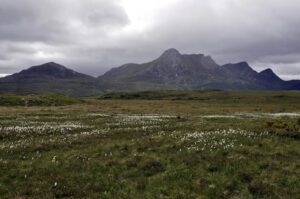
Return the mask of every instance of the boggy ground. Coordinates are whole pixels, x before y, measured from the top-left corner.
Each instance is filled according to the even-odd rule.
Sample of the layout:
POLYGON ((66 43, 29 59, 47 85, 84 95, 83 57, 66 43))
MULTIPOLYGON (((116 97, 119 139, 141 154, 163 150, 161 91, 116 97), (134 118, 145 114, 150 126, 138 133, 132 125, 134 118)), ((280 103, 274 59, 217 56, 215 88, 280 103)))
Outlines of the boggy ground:
POLYGON ((84 103, 59 107, 0 107, 0 198, 300 198, 300 92, 248 93, 213 93, 197 93, 194 98, 149 99, 86 99, 84 103))

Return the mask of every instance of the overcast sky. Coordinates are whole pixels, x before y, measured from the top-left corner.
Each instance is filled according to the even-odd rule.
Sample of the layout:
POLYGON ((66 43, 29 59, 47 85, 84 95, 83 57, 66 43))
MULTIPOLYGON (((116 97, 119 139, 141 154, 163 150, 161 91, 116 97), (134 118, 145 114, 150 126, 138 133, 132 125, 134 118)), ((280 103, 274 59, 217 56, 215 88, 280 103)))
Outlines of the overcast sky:
POLYGON ((157 57, 165 50, 172 47, 183 53, 201 53, 212 56, 218 64, 233 63, 241 61, 248 61, 256 70, 260 71, 266 68, 271 68, 284 79, 300 79, 300 27, 299 23, 300 15, 300 0, 294 0, 0 0, 0 74, 10 74, 33 65, 54 61, 81 72, 97 76, 105 72, 112 67, 116 67, 129 62, 141 63, 149 61, 157 57))

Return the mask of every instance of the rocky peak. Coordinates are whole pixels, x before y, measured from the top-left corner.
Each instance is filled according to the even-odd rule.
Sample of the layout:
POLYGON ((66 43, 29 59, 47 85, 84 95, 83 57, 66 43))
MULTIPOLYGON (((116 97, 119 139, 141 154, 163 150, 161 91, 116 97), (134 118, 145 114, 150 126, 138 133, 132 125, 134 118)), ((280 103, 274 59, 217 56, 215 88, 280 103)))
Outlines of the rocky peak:
POLYGON ((163 52, 164 53, 160 56, 163 57, 168 56, 166 57, 171 56, 180 56, 181 55, 179 51, 178 50, 174 48, 171 48, 167 50, 163 52))
POLYGON ((173 48, 166 50, 159 58, 158 60, 165 63, 175 64, 179 64, 181 62, 182 58, 182 56, 179 51, 173 48))
POLYGON ((201 62, 204 67, 210 69, 214 69, 219 67, 216 63, 212 58, 211 56, 206 56, 199 54, 201 55, 197 55, 201 58, 201 62))
POLYGON ((247 62, 243 61, 244 62, 239 62, 238 65, 243 68, 250 68, 249 64, 247 62))
POLYGON ((269 69, 266 69, 260 72, 260 74, 271 75, 275 75, 275 74, 272 69, 268 68, 269 69))
POLYGON ((273 71, 273 70, 269 68, 267 69, 266 69, 260 72, 259 75, 264 78, 271 81, 282 81, 273 71))
POLYGON ((237 73, 254 73, 254 72, 256 73, 249 65, 247 62, 238 62, 240 63, 232 64, 227 64, 223 66, 226 70, 227 69, 232 72, 237 73))
POLYGON ((238 62, 240 63, 231 64, 227 64, 223 66, 223 67, 233 70, 240 70, 251 69, 251 68, 247 62, 238 62))

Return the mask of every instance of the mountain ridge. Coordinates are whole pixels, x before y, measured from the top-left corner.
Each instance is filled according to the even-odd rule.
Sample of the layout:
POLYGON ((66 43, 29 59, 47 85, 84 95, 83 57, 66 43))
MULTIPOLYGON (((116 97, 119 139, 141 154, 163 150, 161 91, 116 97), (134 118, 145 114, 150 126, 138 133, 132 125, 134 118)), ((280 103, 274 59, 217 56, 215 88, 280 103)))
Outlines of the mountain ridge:
POLYGON ((146 63, 140 64, 126 64, 108 71, 108 72, 97 78, 99 87, 100 87, 104 90, 110 91, 119 90, 123 91, 155 89, 187 89, 191 90, 212 89, 235 90, 271 90, 300 89, 296 81, 292 82, 293 86, 289 86, 288 81, 284 81, 277 76, 271 69, 260 72, 255 71, 247 62, 232 63, 223 65, 218 65, 210 56, 206 56, 203 54, 181 54, 178 50, 171 48, 162 53, 158 58, 146 63))
POLYGON ((0 93, 14 93, 18 94, 29 93, 37 93, 52 92, 76 96, 86 96, 95 95, 103 92, 118 91, 128 91, 161 90, 167 89, 178 90, 201 90, 210 89, 233 90, 300 90, 300 80, 285 81, 280 78, 269 68, 259 72, 255 71, 246 61, 222 65, 218 65, 211 56, 207 56, 203 54, 182 54, 174 47, 163 52, 158 58, 148 62, 140 64, 130 63, 111 69, 104 74, 96 78, 82 73, 77 72, 54 62, 49 62, 41 65, 33 66, 29 68, 8 76, 0 78, 0 93))

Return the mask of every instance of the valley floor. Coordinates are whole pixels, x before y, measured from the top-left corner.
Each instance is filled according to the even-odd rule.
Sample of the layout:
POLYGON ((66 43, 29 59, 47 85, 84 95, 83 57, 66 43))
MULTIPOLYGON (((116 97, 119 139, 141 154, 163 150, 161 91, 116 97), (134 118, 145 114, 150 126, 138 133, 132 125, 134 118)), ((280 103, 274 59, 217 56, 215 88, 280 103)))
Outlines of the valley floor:
POLYGON ((282 97, 274 98, 263 94, 249 98, 179 100, 166 99, 160 100, 152 100, 88 99, 86 103, 60 107, 0 107, 0 198, 300 198, 300 116, 299 93, 292 93, 282 97))

